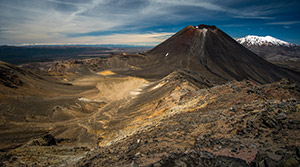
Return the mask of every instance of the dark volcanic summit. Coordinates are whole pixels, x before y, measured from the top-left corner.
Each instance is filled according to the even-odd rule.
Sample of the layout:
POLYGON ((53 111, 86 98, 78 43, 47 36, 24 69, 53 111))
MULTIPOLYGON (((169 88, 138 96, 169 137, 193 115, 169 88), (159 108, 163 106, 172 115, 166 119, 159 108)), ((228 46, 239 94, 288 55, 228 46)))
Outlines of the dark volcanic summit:
POLYGON ((230 80, 238 80, 249 79, 261 83, 268 83, 276 81, 282 78, 289 78, 295 81, 300 81, 299 74, 276 66, 266 61, 247 49, 221 30, 215 26, 204 25, 202 24, 197 26, 188 26, 183 29, 165 41, 146 53, 151 63, 142 72, 146 74, 157 76, 158 75, 164 76, 177 69, 183 69, 197 74, 198 77, 207 79, 213 82, 220 83, 230 80))

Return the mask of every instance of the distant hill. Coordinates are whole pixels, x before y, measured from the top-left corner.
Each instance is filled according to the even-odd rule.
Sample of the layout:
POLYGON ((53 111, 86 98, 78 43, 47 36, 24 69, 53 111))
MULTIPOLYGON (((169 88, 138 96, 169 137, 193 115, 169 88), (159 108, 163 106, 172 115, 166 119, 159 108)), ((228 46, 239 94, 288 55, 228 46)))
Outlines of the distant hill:
POLYGON ((136 47, 128 45, 93 45, 89 46, 85 45, 80 46, 80 45, 76 46, 64 45, 52 45, 46 46, 48 45, 38 46, 24 46, 20 47, 14 46, 9 46, 3 45, 5 46, 0 46, 0 60, 6 62, 14 64, 21 64, 35 62, 44 62, 58 60, 64 60, 72 58, 73 59, 80 59, 85 58, 98 57, 103 58, 108 56, 113 53, 122 53, 120 52, 132 53, 143 52, 150 49, 150 47, 136 47))
POLYGON ((82 54, 109 54, 112 49, 103 47, 91 47, 69 46, 39 46, 27 47, 5 46, 1 46, 0 49, 0 60, 3 61, 14 64, 20 64, 32 62, 40 62, 51 61, 59 59, 65 59, 77 57, 82 54))

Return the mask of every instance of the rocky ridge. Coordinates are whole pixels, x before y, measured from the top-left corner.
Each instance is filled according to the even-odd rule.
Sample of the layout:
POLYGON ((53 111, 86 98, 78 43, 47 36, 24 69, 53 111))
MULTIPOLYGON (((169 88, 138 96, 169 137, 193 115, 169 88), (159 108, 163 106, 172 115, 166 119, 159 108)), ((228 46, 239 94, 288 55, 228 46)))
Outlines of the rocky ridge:
POLYGON ((194 166, 217 166, 233 164, 233 166, 261 166, 261 164, 299 164, 299 158, 297 155, 299 135, 297 135, 299 130, 299 87, 285 80, 281 82, 262 86, 246 81, 242 82, 233 82, 223 85, 214 87, 200 91, 193 91, 181 96, 178 106, 186 105, 183 107, 169 110, 170 113, 175 112, 175 113, 160 120, 160 122, 123 139, 109 146, 101 147, 91 152, 76 165, 80 166, 93 166, 102 165, 107 166, 111 165, 116 166, 129 166, 133 161, 141 166, 180 166, 184 164, 194 166), (195 101, 195 97, 199 97, 196 101, 201 104, 196 107, 190 104, 186 106, 189 101, 195 101), (205 98, 200 96, 206 94, 205 98))

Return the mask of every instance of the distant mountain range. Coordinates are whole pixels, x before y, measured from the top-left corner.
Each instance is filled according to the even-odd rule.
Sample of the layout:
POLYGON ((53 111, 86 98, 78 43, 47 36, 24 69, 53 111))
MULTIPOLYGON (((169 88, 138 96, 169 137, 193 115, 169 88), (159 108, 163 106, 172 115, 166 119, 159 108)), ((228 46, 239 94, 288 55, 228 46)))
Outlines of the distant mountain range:
POLYGON ((19 46, 10 46, 4 45, 0 47, 0 61, 3 61, 14 64, 21 64, 33 62, 42 62, 58 60, 75 59, 81 58, 98 57, 106 57, 113 53, 118 53, 123 52, 130 53, 143 52, 150 49, 149 47, 130 47, 128 44, 128 47, 119 45, 115 45, 115 47, 111 47, 102 45, 93 45, 95 46, 89 45, 41 45, 19 46))
POLYGON ((300 46, 295 44, 292 44, 270 36, 266 36, 264 37, 260 36, 248 35, 248 36, 241 38, 236 39, 239 43, 253 52, 270 62, 279 66, 287 68, 300 72, 300 66, 299 68, 300 60, 300 46))

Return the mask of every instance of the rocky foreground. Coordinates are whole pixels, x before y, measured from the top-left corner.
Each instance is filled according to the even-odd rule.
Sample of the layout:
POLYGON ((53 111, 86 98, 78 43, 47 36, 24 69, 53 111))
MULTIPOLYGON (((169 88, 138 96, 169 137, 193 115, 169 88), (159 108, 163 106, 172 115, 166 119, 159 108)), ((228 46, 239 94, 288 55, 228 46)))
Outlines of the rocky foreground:
POLYGON ((251 82, 246 81, 238 82, 231 82, 227 84, 195 92, 189 92, 180 98, 177 106, 183 106, 201 95, 205 95, 204 99, 198 101, 198 106, 183 111, 168 117, 163 118, 156 126, 146 128, 137 133, 107 147, 100 147, 90 152, 75 165, 80 166, 130 166, 172 166, 285 166, 298 166, 300 161, 299 143, 300 117, 299 87, 286 80, 280 82, 266 85, 257 85, 251 82))
MULTIPOLYGON (((31 141, 26 144, 11 150, 1 153, 1 166, 62 166, 181 166, 298 166, 300 162, 300 132, 300 89, 298 85, 286 80, 270 84, 260 85, 250 81, 232 81, 225 84, 211 87, 195 87, 191 78, 181 73, 176 73, 163 79, 154 87, 148 88, 153 91, 161 91, 174 84, 168 94, 159 98, 157 102, 151 101, 145 105, 150 103, 157 107, 153 109, 153 116, 142 112, 131 120, 134 124, 126 124, 127 120, 119 122, 125 127, 119 127, 117 120, 111 119, 107 126, 115 125, 99 139, 99 146, 95 148, 65 146, 64 142, 49 134, 45 136, 31 141), (118 133, 113 133, 115 128, 118 133)), ((143 94, 133 99, 138 100, 143 94)), ((133 114, 129 110, 127 115, 133 114)))
MULTIPOLYGON (((160 102, 163 107, 166 101, 170 100, 177 104, 176 107, 167 108, 162 112, 164 116, 155 124, 148 124, 132 134, 106 145, 91 149, 84 147, 64 147, 64 141, 60 141, 51 135, 47 135, 41 138, 33 140, 22 146, 1 154, 1 166, 46 166, 50 165, 55 166, 67 165, 72 166, 261 166, 298 166, 300 161, 299 143, 300 117, 300 88, 286 79, 279 82, 265 85, 258 85, 249 81, 233 81, 223 85, 191 91, 189 87, 182 87, 183 94, 179 97, 172 97, 172 93, 165 100, 160 102)), ((182 80, 185 76, 177 76, 177 80, 182 80)), ((151 117, 141 121, 151 121, 151 117)))

